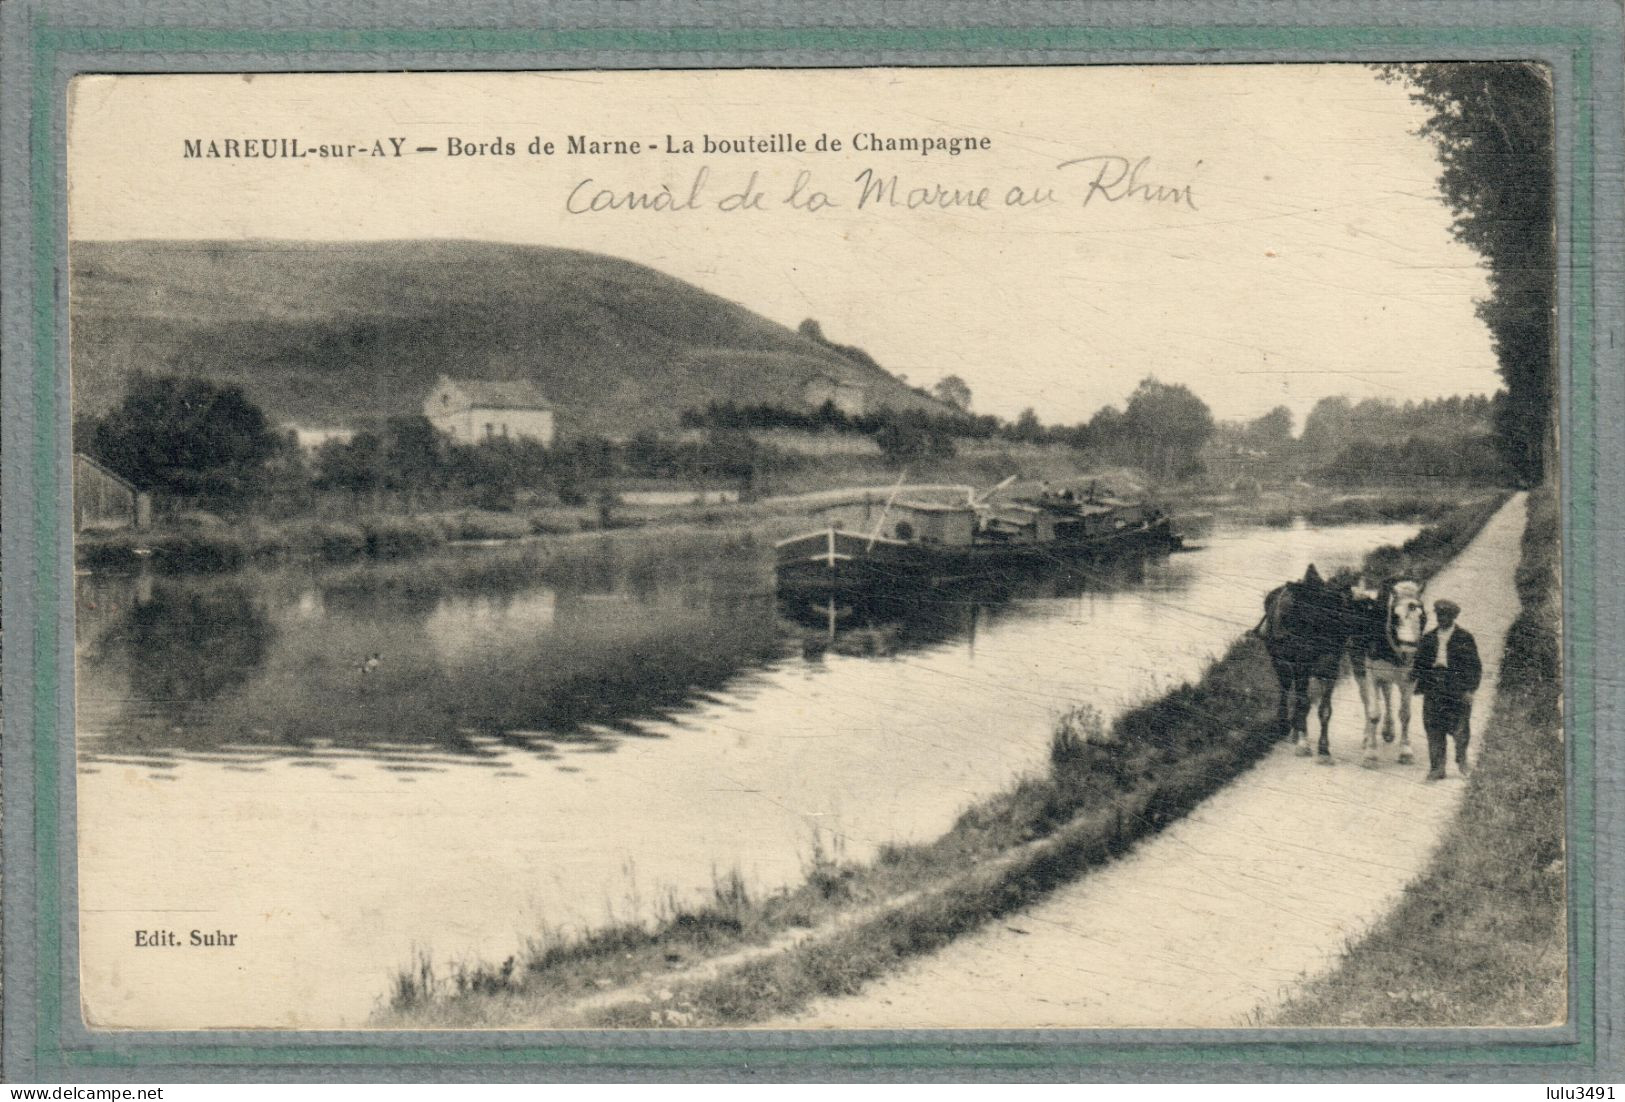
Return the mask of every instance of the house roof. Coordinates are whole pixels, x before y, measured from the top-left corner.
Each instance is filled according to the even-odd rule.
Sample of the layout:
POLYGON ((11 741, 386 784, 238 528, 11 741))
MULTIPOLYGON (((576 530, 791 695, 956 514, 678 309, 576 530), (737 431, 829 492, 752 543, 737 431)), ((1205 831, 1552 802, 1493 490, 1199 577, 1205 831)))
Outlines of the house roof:
POLYGON ((139 488, 132 482, 111 469, 104 463, 86 453, 74 452, 74 459, 95 470, 104 477, 118 484, 127 490, 133 492, 139 492, 139 488))
POLYGON ((534 384, 526 380, 504 381, 495 381, 447 378, 469 399, 471 405, 479 408, 548 410, 553 408, 534 384))

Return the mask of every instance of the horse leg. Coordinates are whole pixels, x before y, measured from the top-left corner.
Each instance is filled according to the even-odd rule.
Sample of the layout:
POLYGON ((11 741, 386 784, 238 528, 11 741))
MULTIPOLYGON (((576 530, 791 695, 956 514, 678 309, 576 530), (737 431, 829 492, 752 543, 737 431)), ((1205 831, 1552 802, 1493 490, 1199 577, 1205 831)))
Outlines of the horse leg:
POLYGON ((1318 689, 1317 711, 1320 729, 1317 761, 1321 764, 1332 764, 1329 746, 1329 725, 1332 709, 1332 693, 1335 683, 1332 679, 1315 677, 1310 679, 1310 685, 1318 689))
POLYGON ((1306 740, 1301 737, 1301 726, 1298 718, 1297 671, 1289 662, 1279 661, 1274 664, 1280 690, 1278 704, 1277 723, 1283 734, 1289 736, 1296 753, 1300 756, 1305 756, 1310 752, 1306 740))
POLYGON ((1387 679, 1387 670, 1385 666, 1373 661, 1369 667, 1369 696, 1365 742, 1366 757, 1362 764, 1369 768, 1375 768, 1379 766, 1380 745, 1378 739, 1378 730, 1380 726, 1382 744, 1393 740, 1391 712, 1392 707, 1391 687, 1387 679))
POLYGON ((1309 680, 1299 667, 1293 671, 1292 692, 1293 696, 1292 721, 1294 740, 1299 756, 1310 756, 1314 752, 1308 732, 1309 692, 1309 680))
POLYGON ((1364 717, 1362 740, 1362 763, 1365 767, 1373 768, 1377 765, 1376 732, 1381 716, 1374 675, 1369 666, 1357 672, 1356 683, 1360 696, 1364 717))
POLYGON ((1413 684, 1409 678, 1402 678, 1398 686, 1399 700, 1400 746, 1397 758, 1398 763, 1403 765, 1412 763, 1414 759, 1410 746, 1409 727, 1411 716, 1411 699, 1413 692, 1413 684))
POLYGON ((1282 737, 1294 735, 1292 725, 1292 678, 1290 668, 1284 663, 1275 660, 1272 664, 1278 681, 1278 697, 1276 727, 1282 737))

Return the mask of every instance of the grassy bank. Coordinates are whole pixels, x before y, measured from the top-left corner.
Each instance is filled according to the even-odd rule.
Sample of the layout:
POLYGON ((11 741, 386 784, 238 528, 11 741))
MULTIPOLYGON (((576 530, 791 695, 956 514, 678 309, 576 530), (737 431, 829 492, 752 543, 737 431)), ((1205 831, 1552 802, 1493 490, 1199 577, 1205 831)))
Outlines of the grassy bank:
POLYGON ((1304 483, 1255 489, 1251 492, 1205 493, 1198 486, 1166 495, 1168 503, 1180 511, 1218 510, 1232 520, 1283 527, 1302 517, 1311 526, 1363 523, 1402 522, 1436 522, 1456 508, 1464 499, 1482 496, 1492 491, 1451 486, 1427 488, 1380 488, 1352 491, 1304 483))
POLYGON ((515 539, 536 535, 572 532, 598 526, 587 510, 552 510, 507 514, 468 510, 434 514, 379 514, 354 517, 300 517, 276 520, 254 517, 229 520, 207 513, 182 514, 143 530, 86 531, 75 538, 78 563, 91 568, 126 566, 147 558, 156 569, 168 573, 207 573, 238 569, 246 565, 300 559, 331 563, 396 560, 422 554, 458 540, 515 539))
MULTIPOLYGON (((253 507, 229 518, 195 511, 162 518, 148 529, 87 530, 76 535, 77 563, 88 568, 120 568, 146 561, 163 573, 217 573, 252 565, 303 559, 331 563, 383 561, 413 557, 455 541, 505 540, 654 526, 755 524, 771 528, 771 518, 798 511, 794 506, 765 507, 752 502, 681 505, 640 505, 615 502, 612 489, 591 492, 587 505, 540 504, 508 511, 474 508, 408 511, 372 500, 372 508, 345 509, 331 500, 292 515, 266 514, 253 507)), ((1063 447, 975 441, 959 457, 913 464, 907 471, 912 482, 991 486, 1014 472, 1031 483, 1088 479, 1075 450, 1063 447)), ((853 453, 843 448, 817 456, 817 462, 757 486, 758 496, 767 497, 867 486, 886 493, 899 474, 870 447, 853 453)))
MULTIPOLYGON (((884 847, 872 864, 845 863, 815 852, 803 885, 751 900, 737 877, 720 879, 711 899, 698 906, 672 900, 653 924, 629 923, 576 937, 541 935, 525 952, 498 964, 455 966, 442 972, 426 957, 399 975, 379 1024, 401 1026, 466 1025, 641 1026, 738 1024, 792 1012, 815 997, 844 994, 1000 915, 1026 906, 1172 822, 1263 756, 1274 743, 1275 683, 1260 642, 1249 635, 1237 641, 1202 677, 1105 725, 1086 707, 1065 716, 1054 737, 1050 767, 964 812, 950 830, 934 842, 884 847), (722 967, 704 963, 727 954, 738 955, 722 967), (637 990, 653 981, 664 989, 651 994, 637 990)), ((1432 575, 1466 545, 1505 499, 1499 494, 1456 509, 1402 547, 1378 549, 1372 560, 1420 578, 1432 575)))
POLYGON ((1566 942, 1564 856, 1564 750, 1561 716, 1560 516, 1553 491, 1532 492, 1516 583, 1522 610, 1508 634, 1493 713, 1483 728, 1483 746, 1458 815, 1427 872, 1406 889, 1398 907, 1345 955, 1339 967, 1282 1008, 1269 1025, 1498 1026, 1555 1024, 1566 1018, 1566 942))

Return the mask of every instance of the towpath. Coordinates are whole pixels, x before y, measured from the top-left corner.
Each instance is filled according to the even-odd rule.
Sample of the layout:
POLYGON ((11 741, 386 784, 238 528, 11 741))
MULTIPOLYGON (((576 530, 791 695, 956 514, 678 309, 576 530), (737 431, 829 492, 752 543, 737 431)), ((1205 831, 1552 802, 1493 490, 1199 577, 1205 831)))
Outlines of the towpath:
MULTIPOLYGON (((1392 907, 1403 887, 1423 872, 1465 790, 1453 767, 1445 783, 1424 784, 1426 749, 1417 706, 1412 715, 1417 765, 1397 766, 1390 745, 1376 771, 1359 767, 1362 714, 1356 688, 1347 678, 1337 687, 1331 738, 1336 767, 1318 767, 1283 745, 1229 786, 1122 860, 1085 876, 1023 912, 1002 919, 850 997, 820 1001, 791 1019, 765 1024, 779 1028, 1086 1027, 1220 1027, 1244 1025, 1268 1011, 1303 980, 1331 969, 1343 948, 1392 907)), ((1449 596, 1463 607, 1461 624, 1475 634, 1485 665, 1484 683, 1475 702, 1473 754, 1486 740, 1505 635, 1518 610, 1514 580, 1525 517, 1524 494, 1510 499, 1469 546, 1427 586, 1427 602, 1449 596)))

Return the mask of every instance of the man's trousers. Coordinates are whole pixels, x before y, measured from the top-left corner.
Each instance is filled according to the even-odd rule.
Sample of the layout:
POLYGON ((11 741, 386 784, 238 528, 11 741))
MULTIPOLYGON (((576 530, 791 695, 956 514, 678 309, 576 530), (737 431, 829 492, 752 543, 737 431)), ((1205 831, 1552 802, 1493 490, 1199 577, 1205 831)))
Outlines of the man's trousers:
POLYGON ((1470 736, 1471 708, 1461 693, 1433 692, 1424 695, 1422 718, 1428 741, 1430 772, 1443 772, 1446 760, 1446 740, 1449 735, 1455 739, 1455 757, 1458 767, 1465 762, 1470 736))

